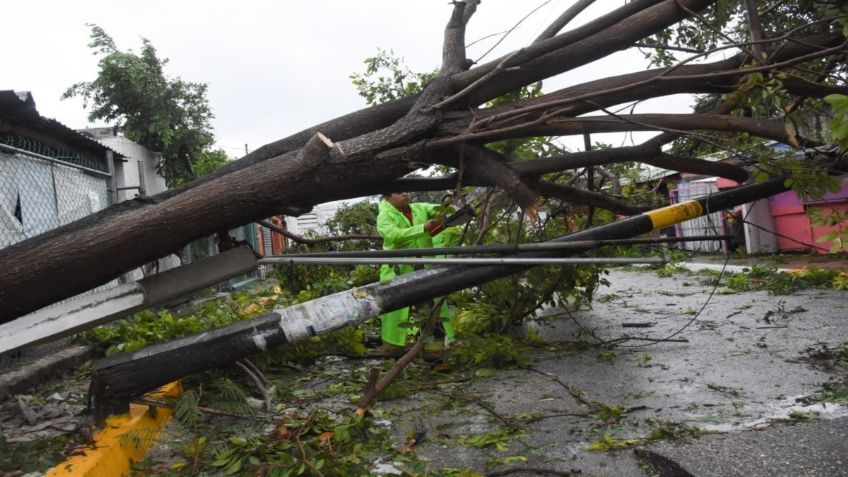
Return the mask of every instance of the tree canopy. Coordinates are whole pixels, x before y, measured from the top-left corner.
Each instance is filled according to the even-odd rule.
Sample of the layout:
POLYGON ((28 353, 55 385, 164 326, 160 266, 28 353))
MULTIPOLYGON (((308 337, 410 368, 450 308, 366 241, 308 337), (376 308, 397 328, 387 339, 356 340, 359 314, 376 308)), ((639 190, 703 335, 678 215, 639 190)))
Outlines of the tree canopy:
POLYGON ((162 155, 159 170, 169 186, 181 184, 223 165, 228 160, 222 151, 210 152, 214 137, 210 123, 213 116, 207 98, 207 85, 169 77, 163 72, 169 60, 159 57, 155 48, 147 39, 143 39, 140 53, 120 50, 112 38, 99 26, 90 24, 91 32, 89 46, 100 59, 98 76, 95 80, 76 83, 67 89, 62 98, 83 97, 86 107, 90 107, 89 121, 104 120, 111 123, 128 138, 162 155))
MULTIPOLYGON (((478 8, 477 1, 455 2, 444 33, 442 64, 418 95, 403 96, 336 118, 267 145, 209 175, 146 201, 109 210, 0 252, 0 287, 22 298, 0 306, 0 314, 20 313, 105 282, 125 270, 178 248, 194 238, 280 213, 300 213, 318 203, 397 190, 449 190, 479 186, 496 187, 531 215, 544 202, 604 209, 620 215, 638 214, 651 205, 632 201, 598 185, 602 172, 593 168, 632 162, 678 171, 724 177, 743 182, 754 176, 785 176, 787 185, 817 193, 839 185, 832 174, 840 170, 845 136, 845 25, 848 9, 843 1, 778 0, 765 6, 752 0, 631 0, 580 26, 571 27, 568 22, 591 2, 576 2, 533 43, 483 64, 473 65, 465 57, 465 25, 478 8), (619 73, 530 96, 514 92, 629 48, 655 55, 657 66, 643 71, 619 73), (536 155, 509 147, 484 147, 491 144, 618 131, 654 131, 660 134, 641 144, 573 152, 546 147, 536 155), (698 112, 638 113, 625 107, 648 99, 680 93, 718 95, 708 108, 698 112), (742 164, 713 162, 668 150, 668 145, 679 138, 710 144, 742 164), (439 178, 403 179, 408 173, 436 164, 449 168, 439 178), (154 239, 130 247, 117 228, 132 236, 135 229, 154 239), (793 153, 781 158, 768 150, 769 142, 785 143, 793 153), (123 251, 110 261, 98 260, 103 249, 123 251), (69 280, 56 269, 69 270, 75 279, 69 280), (816 118, 826 125, 826 134, 820 134, 816 118)), ((105 34, 92 44, 103 54, 120 54, 105 34)), ((101 89, 81 86, 76 91, 90 91, 92 101, 101 89)), ((120 112, 106 107, 103 112, 119 118, 120 112)), ((182 90, 198 93, 203 88, 183 86, 182 90)))

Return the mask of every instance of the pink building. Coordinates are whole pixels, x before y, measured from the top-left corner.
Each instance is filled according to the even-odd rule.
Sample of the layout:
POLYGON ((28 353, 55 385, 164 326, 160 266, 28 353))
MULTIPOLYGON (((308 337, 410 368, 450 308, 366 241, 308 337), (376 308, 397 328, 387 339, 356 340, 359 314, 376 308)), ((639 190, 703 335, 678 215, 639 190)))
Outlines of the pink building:
MULTIPOLYGON (((743 228, 744 248, 749 254, 764 253, 810 251, 826 254, 831 246, 833 241, 818 242, 821 236, 842 227, 828 227, 814 226, 807 212, 815 208, 828 215, 834 210, 844 214, 848 213, 848 174, 840 177, 843 187, 839 192, 826 194, 822 199, 802 201, 795 192, 789 191, 742 206, 741 215, 746 221, 743 228)), ((676 184, 669 194, 672 204, 739 186, 735 181, 722 178, 709 178, 688 180, 676 184)), ((675 226, 676 236, 715 235, 732 232, 725 214, 714 213, 710 216, 688 221, 675 226)), ((688 250, 707 253, 727 250, 727 244, 711 241, 682 243, 680 246, 688 250)))
MULTIPOLYGON (((822 199, 803 201, 794 192, 789 191, 770 197, 769 202, 771 213, 774 219, 775 230, 778 234, 777 239, 777 246, 779 251, 799 251, 811 249, 819 253, 826 253, 832 244, 831 241, 817 242, 821 236, 836 229, 835 227, 814 227, 806 212, 811 209, 818 209, 828 215, 834 209, 844 214, 848 211, 848 185, 844 185, 838 193, 828 193, 822 199), (803 244, 811 244, 821 248, 810 247, 803 244)), ((848 175, 840 177, 843 184, 848 175)))

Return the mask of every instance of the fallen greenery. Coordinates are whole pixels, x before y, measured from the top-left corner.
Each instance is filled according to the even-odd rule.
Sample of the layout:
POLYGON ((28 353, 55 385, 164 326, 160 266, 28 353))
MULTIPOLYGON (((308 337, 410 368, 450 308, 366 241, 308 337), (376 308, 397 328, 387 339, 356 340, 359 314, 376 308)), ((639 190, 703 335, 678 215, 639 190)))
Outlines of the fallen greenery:
POLYGON ((26 442, 8 442, 5 436, 0 433, 0 474, 5 475, 15 472, 27 473, 36 472, 46 472, 63 461, 67 454, 67 447, 70 441, 68 436, 60 435, 49 438, 38 439, 26 442))
MULTIPOLYGON (((182 434, 162 443, 174 452, 170 459, 152 458, 136 464, 136 475, 184 476, 211 473, 234 475, 366 475, 380 462, 387 462, 408 475, 479 475, 468 469, 441 467, 417 458, 414 445, 425 441, 435 445, 461 445, 486 453, 488 466, 516 465, 525 462, 524 450, 514 448, 512 442, 521 442, 523 425, 558 414, 497 417, 475 400, 465 400, 456 392, 445 393, 454 404, 438 412, 489 414, 491 422, 506 421, 516 427, 490 427, 478 432, 464 432, 444 438, 426 434, 399 445, 383 422, 393 415, 379 406, 363 419, 356 419, 351 411, 366 382, 369 361, 348 360, 345 368, 337 366, 342 360, 327 355, 340 354, 354 356, 365 352, 364 336, 374 329, 352 328, 296 346, 287 346, 257 358, 256 365, 267 378, 266 391, 273 403, 269 410, 262 405, 262 392, 238 367, 192 376, 183 381, 187 390, 173 405, 182 434)), ((410 366, 379 400, 384 405, 398 398, 416 399, 423 393, 460 387, 467 381, 496 375, 495 368, 523 368, 529 364, 529 351, 540 344, 538 337, 531 334, 528 340, 518 340, 496 333, 480 335, 467 333, 453 345, 444 362, 434 367, 420 363, 410 366)), ((587 400, 579 390, 568 391, 588 404, 588 410, 579 417, 590 420, 587 429, 599 436, 588 448, 598 451, 616 450, 657 440, 699 436, 701 431, 677 423, 630 419, 629 408, 587 400), (639 422, 648 424, 648 432, 640 430, 639 422)), ((229 300, 205 303, 193 315, 158 314, 165 318, 149 339, 179 332, 203 319, 205 309, 239 320, 286 300, 297 301, 277 287, 264 284, 251 291, 237 293, 229 300)), ((820 398, 826 402, 838 402, 845 397, 844 391, 835 389, 820 398)), ((836 363, 848 358, 848 349, 831 350, 836 363)), ((155 322, 154 316, 132 320, 135 327, 155 322)), ((640 363, 654 359, 649 355, 639 355, 640 363)), ((128 325, 123 330, 128 334, 135 329, 128 325)), ((112 340, 123 336, 110 331, 112 340)), ((384 370, 392 363, 386 360, 384 370)))
POLYGON ((725 294, 754 291, 766 291, 774 295, 788 295, 804 289, 813 289, 832 288, 838 290, 848 290, 848 273, 837 270, 818 268, 813 268, 787 272, 778 270, 777 266, 769 265, 753 265, 738 273, 726 271, 722 272, 711 269, 702 269, 694 272, 679 264, 673 262, 654 269, 656 274, 661 277, 669 277, 680 274, 687 274, 704 278, 708 284, 715 285, 717 280, 721 279, 719 292, 725 294))
MULTIPOLYGON (((369 475, 375 463, 386 459, 409 475, 421 475, 432 465, 418 460, 413 450, 416 438, 397 446, 382 423, 389 416, 380 408, 373 409, 362 419, 353 414, 353 404, 365 387, 367 367, 350 368, 352 361, 316 354, 310 361, 317 365, 302 369, 290 364, 295 361, 290 349, 264 355, 257 363, 267 381, 265 389, 273 404, 270 410, 262 411, 262 400, 255 398, 257 386, 236 368, 206 372, 182 380, 186 390, 181 397, 167 404, 175 409, 176 425, 183 431, 165 445, 175 453, 167 463, 150 459, 136 464, 136 475, 186 476, 214 472, 230 475, 311 475, 342 476, 369 475)), ((504 336, 490 335, 456 342, 442 365, 419 364, 408 367, 380 398, 381 403, 430 389, 436 390, 490 375, 477 370, 516 367, 527 362, 526 347, 504 336)), ((508 429, 490 433, 461 435, 451 440, 457 444, 500 451, 508 438, 520 437, 517 430, 508 429)), ((346 329, 329 348, 336 351, 354 338, 346 329)), ((430 475, 475 475, 468 469, 432 470, 430 475)), ((473 405, 475 401, 454 401, 454 405, 473 405)), ((383 360, 384 369, 392 364, 383 360)))

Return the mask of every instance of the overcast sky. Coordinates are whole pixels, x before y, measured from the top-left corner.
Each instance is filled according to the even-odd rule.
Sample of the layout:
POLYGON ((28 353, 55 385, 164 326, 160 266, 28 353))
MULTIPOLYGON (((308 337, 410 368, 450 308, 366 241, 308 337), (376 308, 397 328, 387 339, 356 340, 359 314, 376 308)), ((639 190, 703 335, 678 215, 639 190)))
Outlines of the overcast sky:
MULTIPOLYGON (((433 69, 440 63, 442 32, 452 8, 446 0, 312 0, 170 1, 153 0, 113 2, 26 0, 5 8, 0 40, 3 49, 0 89, 30 90, 40 113, 74 128, 104 125, 88 123, 81 99, 60 101, 61 92, 75 82, 95 79, 98 60, 87 46, 90 31, 86 23, 101 25, 121 49, 139 51, 142 37, 149 39, 163 58, 169 58, 166 75, 208 84, 216 142, 232 156, 241 157, 246 143, 251 150, 310 126, 366 106, 350 83, 349 74, 363 71, 363 60, 381 49, 392 49, 416 71, 433 69)), ((533 9, 543 5, 486 57, 488 61, 529 43, 551 21, 572 4, 574 0, 484 0, 465 34, 468 42, 509 29, 533 9)), ((646 64, 637 52, 620 53, 565 76, 544 82, 546 91, 603 76, 645 69, 646 64)), ((573 23, 577 25, 623 4, 625 0, 599 0, 573 23)), ((639 106, 638 112, 688 108, 690 100, 684 96, 639 106)), ((478 59, 501 35, 477 43, 467 51, 469 58, 478 59)))

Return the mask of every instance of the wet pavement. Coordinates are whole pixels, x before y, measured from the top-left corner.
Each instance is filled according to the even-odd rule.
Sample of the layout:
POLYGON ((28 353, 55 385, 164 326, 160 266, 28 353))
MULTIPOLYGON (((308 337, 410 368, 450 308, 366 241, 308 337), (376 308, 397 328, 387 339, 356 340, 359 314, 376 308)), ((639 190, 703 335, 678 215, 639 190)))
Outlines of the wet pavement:
POLYGON ((743 476, 848 475, 844 456, 848 454, 848 408, 838 403, 814 403, 825 386, 842 387, 847 378, 844 368, 827 369, 809 357, 848 343, 848 291, 806 290, 785 297, 763 292, 709 295, 713 289, 703 277, 682 273, 661 279, 655 272, 617 272, 608 276, 612 286, 599 289, 593 308, 569 314, 561 310, 549 310, 549 319, 538 323, 538 333, 548 344, 534 352, 530 369, 501 370, 493 377, 463 386, 462 394, 484 401, 491 409, 435 410, 426 392, 411 399, 382 404, 400 418, 393 425, 406 432, 414 421, 447 438, 498 431, 508 419, 518 430, 503 449, 465 447, 424 441, 416 453, 442 467, 483 469, 501 467, 504 462, 563 471, 579 470, 582 475, 621 476, 668 475, 738 475, 743 476), (624 336, 685 339, 689 342, 659 342, 629 341, 614 348, 575 351, 567 342, 615 339, 624 336), (581 327, 593 329, 594 338, 581 327), (658 464, 668 460, 667 470, 658 464))
MULTIPOLYGON (((848 374, 845 367, 832 366, 833 351, 848 344, 848 291, 809 289, 780 297, 764 291, 733 293, 712 285, 709 277, 681 271, 666 277, 647 271, 614 271, 607 277, 612 285, 599 288, 592 307, 569 313, 562 309, 547 309, 544 317, 529 324, 538 345, 529 351, 530 365, 520 369, 490 370, 494 375, 468 380, 449 370, 434 383, 432 373, 406 398, 380 401, 372 407, 372 420, 392 434, 399 449, 412 433, 421 436, 411 452, 431 475, 477 475, 515 469, 510 475, 649 476, 848 476, 848 374), (627 337, 637 338, 609 347, 598 344, 627 337), (554 470, 560 474, 545 474, 539 469, 554 470), (467 468, 479 474, 460 473, 467 468)), ((279 405, 329 410, 341 416, 351 413, 362 386, 358 382, 380 361, 328 357, 304 372, 311 378, 292 375, 300 402, 279 405), (347 379, 348 392, 322 394, 321 389, 339 385, 347 379)), ((33 408, 32 401, 18 399, 0 410, 3 433, 25 425, 18 411, 33 408)), ((392 475, 411 467, 397 456, 374 463, 374 474, 392 475)), ((169 465, 177 458, 165 441, 153 451, 152 460, 169 465)), ((429 371, 429 366, 417 362, 406 373, 429 371)), ((58 395, 59 403, 80 400, 58 395)))

